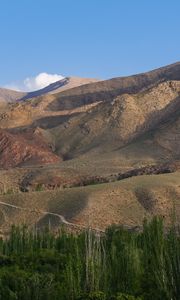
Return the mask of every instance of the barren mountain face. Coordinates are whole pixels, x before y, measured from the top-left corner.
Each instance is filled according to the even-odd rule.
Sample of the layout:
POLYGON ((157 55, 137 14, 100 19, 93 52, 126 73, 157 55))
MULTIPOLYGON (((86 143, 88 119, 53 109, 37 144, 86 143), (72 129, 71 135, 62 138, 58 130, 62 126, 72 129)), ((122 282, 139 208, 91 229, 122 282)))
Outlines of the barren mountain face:
POLYGON ((7 103, 15 101, 21 98, 26 94, 22 92, 12 91, 14 90, 9 90, 4 88, 0 88, 0 103, 1 101, 4 102, 9 102, 7 103))
MULTIPOLYGON (((0 111, 0 167, 1 181, 0 186, 1 200, 20 204, 31 207, 57 212, 73 222, 86 225, 88 221, 92 226, 104 228, 111 223, 119 223, 134 226, 147 217, 157 214, 162 214, 168 224, 172 210, 176 209, 178 223, 180 219, 180 96, 180 62, 172 65, 146 73, 128 77, 99 81, 93 79, 67 78, 39 91, 27 94, 5 93, 0 90, 0 96, 6 104, 0 111), (8 194, 8 190, 14 195, 11 199, 8 194)), ((25 213, 21 211, 9 211, 2 205, 0 207, 7 216, 8 223, 2 225, 2 231, 13 221, 19 224, 22 217, 26 218, 25 213)), ((41 219, 41 214, 31 213, 26 223, 32 224, 41 219)))

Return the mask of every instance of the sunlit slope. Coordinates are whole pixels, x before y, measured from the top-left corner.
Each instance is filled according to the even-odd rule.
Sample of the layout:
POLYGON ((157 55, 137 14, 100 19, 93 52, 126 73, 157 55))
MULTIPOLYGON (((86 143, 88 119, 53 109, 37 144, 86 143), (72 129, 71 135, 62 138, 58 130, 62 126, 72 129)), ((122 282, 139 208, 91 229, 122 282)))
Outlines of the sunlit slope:
POLYGON ((131 178, 116 182, 62 190, 46 191, 39 191, 31 193, 19 193, 10 195, 0 196, 0 201, 4 201, 9 203, 27 208, 30 210, 37 210, 36 212, 29 212, 11 208, 1 205, 1 213, 4 217, 4 223, 1 219, 1 228, 4 229, 13 223, 20 223, 24 222, 32 225, 34 224, 47 225, 50 219, 55 229, 59 224, 57 218, 38 213, 38 210, 51 212, 62 214, 68 220, 74 223, 81 224, 87 226, 97 227, 102 229, 113 223, 123 224, 131 226, 141 225, 144 218, 148 218, 154 215, 163 215, 167 224, 169 223, 175 209, 178 223, 180 220, 180 198, 179 173, 177 172, 172 174, 141 176, 131 178))

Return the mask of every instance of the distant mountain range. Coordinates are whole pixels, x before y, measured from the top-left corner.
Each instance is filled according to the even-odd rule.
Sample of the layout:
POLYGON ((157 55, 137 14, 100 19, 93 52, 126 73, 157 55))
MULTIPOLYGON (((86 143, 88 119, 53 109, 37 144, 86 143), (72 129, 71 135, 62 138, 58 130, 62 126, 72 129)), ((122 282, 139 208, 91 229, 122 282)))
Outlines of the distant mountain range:
MULTIPOLYGON (((71 222, 95 227, 104 228, 112 223, 125 224, 132 227, 141 224, 144 217, 149 218, 154 215, 159 214, 164 216, 166 225, 169 224, 173 210, 176 210, 177 217, 176 221, 180 225, 180 85, 180 62, 145 73, 126 77, 120 77, 107 80, 86 79, 71 77, 65 78, 38 91, 27 93, 20 93, 4 89, 0 89, 1 108, 0 113, 0 201, 8 201, 26 207, 56 212, 62 215, 71 222)), ((35 223, 41 227, 47 225, 50 217, 31 212, 28 219, 24 211, 10 211, 0 206, 5 219, 1 223, 2 231, 13 222, 17 223, 24 220, 31 225, 35 223)), ((51 219, 55 230, 59 223, 51 219)))
POLYGON ((93 79, 82 78, 76 77, 67 77, 63 79, 51 84, 46 87, 36 91, 30 92, 21 92, 3 88, 0 88, 0 102, 13 102, 19 100, 24 100, 42 95, 47 94, 52 94, 56 93, 72 88, 82 85, 94 82, 96 82, 99 80, 93 79))

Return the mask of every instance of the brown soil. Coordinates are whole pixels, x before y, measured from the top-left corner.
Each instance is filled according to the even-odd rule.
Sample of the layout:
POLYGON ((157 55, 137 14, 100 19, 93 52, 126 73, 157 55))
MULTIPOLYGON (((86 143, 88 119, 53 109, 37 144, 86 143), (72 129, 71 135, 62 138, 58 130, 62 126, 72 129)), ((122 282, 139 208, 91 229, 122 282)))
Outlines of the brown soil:
MULTIPOLYGON (((53 91, 53 87, 49 87, 49 91, 36 97, 19 102, 6 104, 1 110, 0 117, 0 174, 1 178, 0 187, 1 198, 27 206, 30 205, 63 213, 75 222, 86 224, 88 219, 95 227, 104 227, 112 223, 126 223, 135 225, 142 221, 144 216, 150 216, 156 214, 163 214, 168 220, 168 212, 176 200, 177 215, 180 216, 179 201, 180 121, 180 62, 166 67, 143 74, 122 78, 116 78, 104 81, 93 82, 74 79, 53 91), (7 197, 10 192, 11 198, 7 197)), ((32 225, 36 222, 43 223, 39 215, 30 213, 25 215, 20 212, 13 211, 9 208, 8 212, 2 212, 2 219, 8 216, 7 223, 27 221, 32 225)))

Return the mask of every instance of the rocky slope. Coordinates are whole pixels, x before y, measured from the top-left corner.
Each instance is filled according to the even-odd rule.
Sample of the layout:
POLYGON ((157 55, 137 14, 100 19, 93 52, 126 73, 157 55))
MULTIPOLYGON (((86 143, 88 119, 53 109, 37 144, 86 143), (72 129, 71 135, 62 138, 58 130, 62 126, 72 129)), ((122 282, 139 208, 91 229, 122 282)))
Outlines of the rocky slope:
POLYGON ((169 150, 171 146, 172 154, 180 155, 178 129, 179 119, 178 115, 180 110, 180 81, 170 81, 161 83, 156 86, 138 94, 125 94, 116 97, 110 101, 102 102, 88 112, 70 119, 69 121, 51 130, 51 134, 59 134, 56 138, 56 146, 59 152, 64 155, 73 157, 91 151, 106 152, 114 149, 123 147, 129 143, 151 131, 158 131, 161 130, 160 138, 158 132, 153 140, 156 140, 163 149, 163 145, 168 144, 168 140, 170 139, 169 150), (165 132, 167 125, 169 129, 165 137, 165 132), (63 140, 63 144, 58 141, 63 140), (174 130, 171 129, 175 126, 174 130))
POLYGON ((4 130, 0 130, 0 168, 7 168, 26 165, 28 164, 33 165, 37 165, 55 163, 62 161, 59 157, 52 153, 50 147, 44 142, 42 137, 35 134, 30 133, 25 135, 21 134, 12 134, 4 130))
MULTIPOLYGON (((145 217, 156 214, 162 214, 168 219, 175 203, 178 216, 180 219, 180 192, 179 188, 180 176, 179 170, 180 156, 180 62, 172 65, 146 73, 122 78, 116 78, 104 81, 94 82, 76 79, 65 79, 63 84, 59 82, 48 87, 32 98, 9 104, 0 111, 0 194, 5 194, 10 190, 13 195, 13 201, 19 205, 28 205, 23 199, 24 193, 31 204, 42 208, 59 212, 75 222, 81 222, 85 224, 88 218, 91 225, 103 228, 113 222, 120 223, 126 222, 134 224, 145 217)), ((14 222, 20 222, 23 212, 12 212, 14 222)), ((31 224, 37 221, 37 216, 32 215, 31 224)))
POLYGON ((76 77, 67 77, 63 79, 51 84, 44 88, 36 91, 30 92, 22 92, 4 88, 0 88, 0 104, 11 103, 15 103, 13 102, 25 100, 43 95, 50 94, 55 94, 59 92, 90 83, 96 82, 99 80, 95 79, 92 79, 76 77))
POLYGON ((180 63, 178 63, 171 65, 145 73, 127 77, 123 77, 115 78, 108 80, 97 82, 82 86, 74 88, 68 91, 65 91, 56 96, 56 97, 49 106, 48 109, 53 110, 62 110, 67 108, 72 109, 78 106, 93 103, 95 102, 112 100, 119 95, 126 94, 136 94, 151 87, 155 86, 160 83, 168 81, 180 81, 180 63))
POLYGON ((65 77, 65 78, 56 82, 51 84, 44 88, 36 91, 27 93, 27 94, 22 97, 21 96, 21 100, 25 100, 31 98, 37 97, 42 95, 51 94, 56 94, 56 93, 71 89, 72 88, 99 81, 97 79, 93 79, 76 77, 65 77))
POLYGON ((0 88, 0 103, 4 102, 6 103, 7 101, 7 103, 16 101, 17 100, 22 98, 26 93, 20 92, 15 91, 3 88, 0 88))

